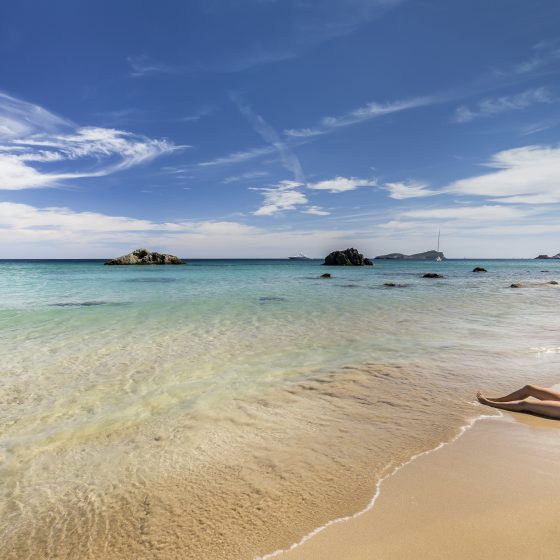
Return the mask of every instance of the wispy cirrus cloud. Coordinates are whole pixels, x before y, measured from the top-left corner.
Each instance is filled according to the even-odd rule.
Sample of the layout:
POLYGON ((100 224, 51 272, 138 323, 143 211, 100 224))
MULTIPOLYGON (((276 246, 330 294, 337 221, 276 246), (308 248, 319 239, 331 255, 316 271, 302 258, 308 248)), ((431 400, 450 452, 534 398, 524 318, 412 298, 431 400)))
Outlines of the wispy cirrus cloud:
POLYGON ((286 129, 284 132, 286 136, 296 138, 317 136, 328 133, 340 128, 346 127, 391 114, 433 104, 439 100, 435 97, 425 96, 404 100, 400 100, 383 103, 373 102, 368 103, 349 112, 338 116, 327 116, 322 118, 317 125, 310 128, 290 129, 286 129))
POLYGON ((180 148, 165 140, 158 140, 116 129, 96 127, 80 127, 47 111, 41 107, 4 94, 0 94, 0 190, 16 190, 53 186, 65 180, 105 176, 149 161, 162 154, 180 148))
POLYGON ((240 96, 236 94, 229 95, 236 105, 240 112, 247 120, 251 124, 253 128, 263 139, 266 142, 277 151, 285 168, 291 172, 295 181, 304 181, 304 173, 300 161, 289 145, 283 140, 274 128, 262 116, 255 113, 249 105, 243 102, 240 96))
POLYGON ((262 156, 269 155, 276 151, 273 146, 262 146, 264 147, 252 148, 247 150, 237 151, 223 156, 219 156, 213 159, 201 162, 195 165, 201 167, 208 167, 232 164, 243 162, 258 158, 262 156))
POLYGON ((222 180, 222 183, 226 184, 259 178, 267 177, 270 174, 266 171, 252 171, 250 172, 246 172, 239 175, 231 176, 227 177, 222 180))
POLYGON ((494 98, 490 98, 482 100, 472 108, 464 105, 457 108, 454 116, 453 121, 457 123, 465 123, 481 117, 490 117, 501 113, 525 109, 536 104, 549 104, 554 102, 558 99, 547 88, 541 87, 524 91, 520 93, 494 98))
POLYGON ((529 58, 515 65, 512 73, 520 75, 532 73, 544 69, 552 64, 560 61, 560 43, 556 40, 543 40, 533 46, 533 55, 529 58))
POLYGON ((183 67, 167 64, 160 61, 147 54, 141 54, 128 56, 126 60, 130 67, 130 75, 134 77, 140 77, 148 75, 165 74, 180 74, 185 70, 183 67))

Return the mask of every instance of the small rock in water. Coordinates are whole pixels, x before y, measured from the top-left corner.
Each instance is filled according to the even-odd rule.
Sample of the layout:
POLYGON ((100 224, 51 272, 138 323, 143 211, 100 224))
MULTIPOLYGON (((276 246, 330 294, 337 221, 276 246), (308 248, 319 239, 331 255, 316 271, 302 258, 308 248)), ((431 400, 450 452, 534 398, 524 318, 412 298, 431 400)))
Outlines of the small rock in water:
POLYGON ((427 273, 423 275, 423 278, 444 278, 444 276, 440 274, 436 273, 427 273))
POLYGON ((384 286, 389 287, 396 287, 397 285, 396 283, 392 282, 386 282, 385 281, 384 286))
POLYGON ((547 270, 542 270, 539 272, 543 273, 547 273, 551 271, 547 270))
POLYGON ((260 297, 259 300, 261 302, 269 302, 280 301, 284 301, 287 299, 283 297, 267 296, 262 296, 264 297, 260 297))
POLYGON ((330 273, 323 273, 325 274, 321 274, 320 278, 330 278, 332 277, 330 273))
POLYGON ((518 283, 514 283, 510 285, 510 288, 522 288, 523 286, 522 284, 518 283))
POLYGON ((552 285, 558 285, 558 282, 553 280, 548 282, 548 283, 552 285))
POLYGON ((477 273, 486 272, 488 271, 485 268, 476 266, 473 270, 473 272, 477 273))

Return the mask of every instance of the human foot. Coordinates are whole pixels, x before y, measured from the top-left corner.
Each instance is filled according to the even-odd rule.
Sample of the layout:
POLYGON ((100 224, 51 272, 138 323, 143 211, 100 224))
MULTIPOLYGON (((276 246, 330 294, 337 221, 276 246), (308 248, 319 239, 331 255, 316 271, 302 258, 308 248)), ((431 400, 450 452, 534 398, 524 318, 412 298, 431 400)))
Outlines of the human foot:
POLYGON ((488 405, 492 405, 493 403, 491 400, 486 397, 479 391, 478 391, 476 395, 477 396, 477 400, 482 404, 488 405))

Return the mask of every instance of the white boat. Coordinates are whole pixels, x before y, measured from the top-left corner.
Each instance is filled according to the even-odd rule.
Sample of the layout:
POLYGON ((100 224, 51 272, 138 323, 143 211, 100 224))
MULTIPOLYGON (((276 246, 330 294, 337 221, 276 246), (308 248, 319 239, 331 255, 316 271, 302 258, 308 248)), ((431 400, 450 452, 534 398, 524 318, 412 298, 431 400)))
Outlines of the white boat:
POLYGON ((299 253, 295 256, 289 256, 288 259, 291 260, 296 260, 300 261, 307 260, 311 260, 311 258, 302 253, 299 253))
MULTIPOLYGON (((437 251, 439 254, 440 246, 440 230, 438 230, 438 236, 437 251)), ((435 261, 439 262, 442 261, 442 258, 438 255, 435 260, 435 261)))

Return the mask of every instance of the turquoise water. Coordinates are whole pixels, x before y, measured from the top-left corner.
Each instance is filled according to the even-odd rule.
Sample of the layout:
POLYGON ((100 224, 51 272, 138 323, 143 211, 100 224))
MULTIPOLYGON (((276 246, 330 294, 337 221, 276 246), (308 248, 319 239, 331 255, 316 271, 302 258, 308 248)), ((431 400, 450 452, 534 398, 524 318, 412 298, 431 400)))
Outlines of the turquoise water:
MULTIPOLYGON (((260 539, 254 519, 275 517, 275 508, 295 511, 290 504, 280 505, 267 485, 282 479, 282 495, 299 495, 308 465, 298 463, 302 445, 313 450, 307 460, 324 466, 325 480, 315 476, 324 493, 325 481, 353 462, 369 471, 355 469, 355 489, 366 492, 359 481, 379 475, 394 460, 406 458, 438 438, 449 437, 466 418, 481 411, 471 402, 475 387, 504 390, 527 381, 546 383, 556 380, 560 342, 559 287, 547 282, 560 279, 560 261, 472 261, 420 262, 376 261, 374 268, 325 268, 320 262, 210 260, 169 267, 105 267, 101 261, 0 261, 0 520, 0 539, 13 544, 12 558, 60 557, 101 557, 92 543, 86 551, 61 544, 71 518, 75 535, 88 534, 111 558, 108 534, 96 532, 100 523, 114 523, 128 544, 141 542, 120 523, 129 513, 114 514, 109 497, 128 480, 132 485, 125 498, 132 504, 141 499, 135 492, 150 476, 189 485, 202 455, 224 479, 241 451, 252 489, 238 491, 258 495, 267 507, 240 515, 254 536, 250 547, 243 548, 239 525, 231 528, 240 558, 284 543, 260 539), (329 448, 329 437, 345 424, 339 455, 329 448), (87 489, 86 519, 95 519, 94 526, 75 521, 85 499, 78 489, 87 489), (29 532, 38 518, 51 527, 45 535, 29 532), (292 460, 284 462, 277 450, 289 443, 292 460), (446 278, 434 280, 421 278, 425 272, 441 272, 446 278), (368 453, 363 450, 359 433, 368 434, 368 453), (487 267, 489 273, 473 274, 476 265, 487 267), (522 289, 509 288, 512 282, 524 284, 522 289), (111 522, 108 510, 122 520, 111 522), (400 287, 384 287, 385 282, 396 282, 400 287), (319 278, 327 270, 333 278, 319 278), (174 440, 168 448, 159 442, 174 440)), ((294 538, 352 505, 341 496, 334 505, 289 517, 294 538)), ((162 488, 151 499, 170 504, 169 487, 162 488)), ((175 527, 176 548, 185 530, 192 544, 192 528, 175 527)), ((199 557, 207 542, 202 539, 197 548, 182 557, 199 557)), ((232 502, 239 500, 233 480, 228 479, 232 502)), ((217 512, 200 497, 209 520, 217 512)), ((202 485, 211 493, 211 479, 202 485)), ((331 503, 327 494, 316 498, 331 503)))

